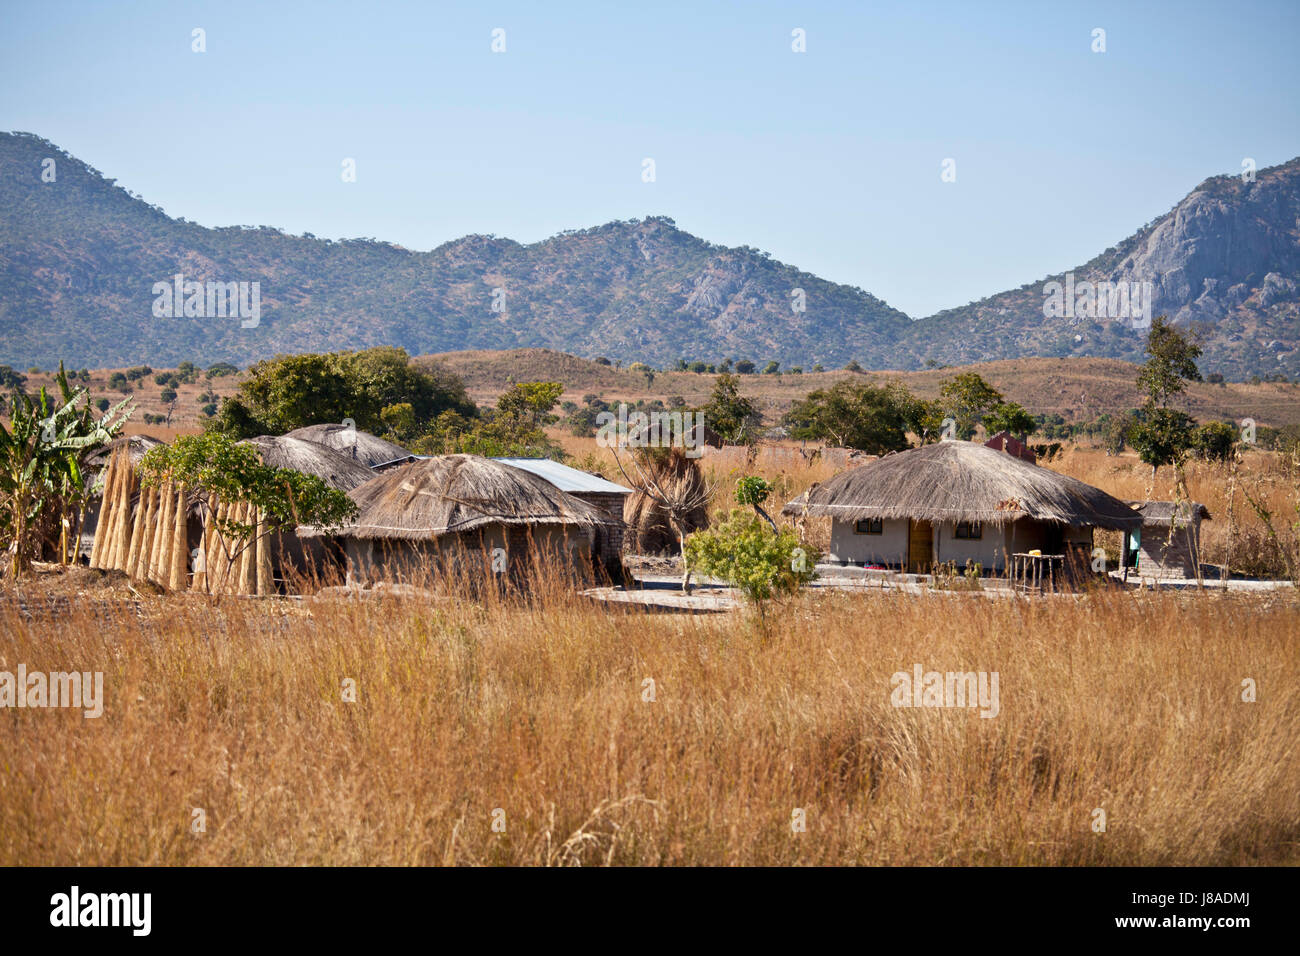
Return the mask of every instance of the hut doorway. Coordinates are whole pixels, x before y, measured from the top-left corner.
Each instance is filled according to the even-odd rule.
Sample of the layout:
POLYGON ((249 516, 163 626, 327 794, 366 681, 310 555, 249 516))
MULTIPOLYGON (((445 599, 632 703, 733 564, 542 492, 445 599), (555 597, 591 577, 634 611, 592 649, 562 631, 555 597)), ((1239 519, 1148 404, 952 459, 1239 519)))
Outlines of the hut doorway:
POLYGON ((907 570, 911 573, 928 573, 933 562, 933 530, 930 522, 922 520, 911 520, 909 524, 909 533, 907 570))

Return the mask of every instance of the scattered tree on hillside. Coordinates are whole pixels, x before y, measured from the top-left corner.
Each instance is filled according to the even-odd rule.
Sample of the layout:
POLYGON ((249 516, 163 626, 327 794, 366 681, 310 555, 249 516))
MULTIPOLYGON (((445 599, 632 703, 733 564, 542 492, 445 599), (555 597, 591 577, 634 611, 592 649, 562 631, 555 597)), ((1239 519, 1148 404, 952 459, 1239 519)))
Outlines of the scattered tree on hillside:
POLYGON ((954 419, 956 437, 962 440, 970 440, 985 417, 1004 402, 1002 394, 991 386, 980 376, 973 372, 966 372, 945 380, 940 387, 940 403, 946 416, 954 419))
POLYGON ((761 414, 753 402, 740 394, 740 380, 739 375, 724 373, 717 377, 709 400, 700 410, 707 426, 727 444, 752 444, 757 440, 762 421, 761 414))
POLYGON ((867 382, 841 380, 829 388, 813 391, 795 404, 785 417, 792 436, 799 439, 823 441, 836 446, 857 449, 874 455, 907 449, 907 418, 910 409, 909 397, 900 386, 877 386, 867 382))
POLYGON ((1137 450, 1142 461, 1151 465, 1153 481, 1160 465, 1174 465, 1177 479, 1181 478, 1183 464, 1195 440, 1195 422, 1188 414, 1169 407, 1169 399, 1184 392, 1186 380, 1200 381, 1200 374, 1195 361, 1201 354, 1200 348, 1182 335, 1162 315, 1153 319, 1146 350, 1148 358, 1137 375, 1137 385, 1146 397, 1146 401, 1128 436, 1129 443, 1137 450))
POLYGON ((226 399, 208 428, 237 439, 264 434, 281 434, 306 425, 341 422, 350 418, 360 430, 384 431, 383 408, 409 402, 417 423, 429 423, 447 409, 472 418, 477 414, 459 379, 441 369, 416 367, 403 349, 382 347, 364 351, 284 356, 254 364, 235 395, 226 399))

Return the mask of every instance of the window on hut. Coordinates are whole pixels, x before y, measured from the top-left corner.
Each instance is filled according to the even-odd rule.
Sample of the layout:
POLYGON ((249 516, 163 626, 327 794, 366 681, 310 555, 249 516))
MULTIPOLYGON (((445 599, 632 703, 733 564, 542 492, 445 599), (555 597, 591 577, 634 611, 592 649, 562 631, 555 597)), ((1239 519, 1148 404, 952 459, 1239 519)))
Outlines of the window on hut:
POLYGON ((957 522, 955 528, 954 537, 958 539, 982 539, 982 525, 977 522, 957 522))
POLYGON ((879 518, 868 518, 857 520, 854 525, 854 530, 856 534, 860 534, 879 535, 883 534, 883 519, 879 518))

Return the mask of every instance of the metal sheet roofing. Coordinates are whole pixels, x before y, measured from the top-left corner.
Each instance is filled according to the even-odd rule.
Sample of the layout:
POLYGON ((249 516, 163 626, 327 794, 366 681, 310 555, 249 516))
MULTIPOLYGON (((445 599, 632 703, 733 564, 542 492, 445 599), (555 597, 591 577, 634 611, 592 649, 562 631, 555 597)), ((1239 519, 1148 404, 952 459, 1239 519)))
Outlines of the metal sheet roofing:
POLYGON ((628 488, 546 458, 514 458, 502 457, 493 460, 522 469, 545 479, 564 492, 573 493, 589 492, 631 494, 633 490, 628 488))

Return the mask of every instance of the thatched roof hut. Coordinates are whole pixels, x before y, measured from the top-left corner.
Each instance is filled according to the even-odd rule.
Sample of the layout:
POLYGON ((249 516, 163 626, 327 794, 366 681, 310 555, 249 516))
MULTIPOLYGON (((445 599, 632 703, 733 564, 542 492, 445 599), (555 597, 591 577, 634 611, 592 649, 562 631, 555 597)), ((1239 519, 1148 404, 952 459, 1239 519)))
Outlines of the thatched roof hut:
POLYGON ((344 425, 331 423, 303 427, 287 433, 285 437, 308 440, 327 446, 345 457, 355 460, 369 468, 409 456, 410 452, 400 446, 369 433, 344 425))
POLYGON ((1205 505, 1199 502, 1151 501, 1134 500, 1128 503, 1142 516, 1142 525, 1169 528, 1177 515, 1177 524, 1181 526, 1203 520, 1212 520, 1212 516, 1205 505))
POLYGON ((1201 521, 1211 519, 1211 514, 1203 503, 1187 501, 1131 501, 1131 505, 1142 519, 1137 563, 1138 571, 1142 576, 1165 577, 1194 577, 1198 574, 1201 550, 1199 530, 1201 521))
POLYGON ((1094 527, 1125 530, 1139 527, 1143 519, 1127 503, 1083 482, 976 443, 961 441, 944 441, 885 456, 842 473, 808 491, 805 502, 793 501, 782 510, 784 514, 823 516, 849 521, 864 519, 914 519, 932 522, 972 522, 1000 526, 1025 518, 1072 527, 1094 527))
MULTIPOLYGON (((356 521, 327 535, 340 540, 346 553, 348 584, 365 583, 382 578, 422 580, 455 567, 473 569, 490 557, 493 573, 506 572, 509 579, 524 580, 530 566, 573 569, 588 577, 597 568, 596 537, 617 525, 604 511, 563 491, 536 474, 491 459, 461 454, 420 459, 382 472, 348 493, 358 506, 356 521)), ((298 530, 299 537, 311 539, 327 537, 321 528, 305 527, 298 530)))
MULTIPOLYGON (((613 523, 601 510, 564 492, 537 475, 503 463, 472 455, 458 454, 421 459, 381 473, 349 493, 358 506, 358 519, 335 534, 354 539, 427 540, 444 535, 471 531, 487 525, 550 525, 588 527, 613 523)), ((299 534, 305 537, 320 535, 320 529, 301 528, 299 534)))
POLYGON ((349 491, 374 477, 370 469, 363 464, 317 442, 286 436, 259 436, 239 442, 256 447, 266 465, 276 468, 290 469, 318 477, 335 489, 349 491))

